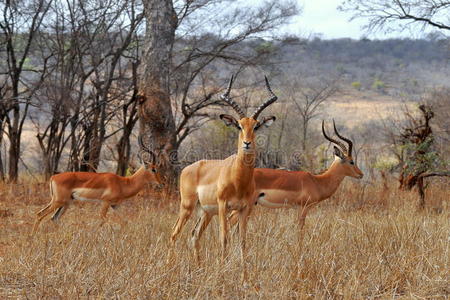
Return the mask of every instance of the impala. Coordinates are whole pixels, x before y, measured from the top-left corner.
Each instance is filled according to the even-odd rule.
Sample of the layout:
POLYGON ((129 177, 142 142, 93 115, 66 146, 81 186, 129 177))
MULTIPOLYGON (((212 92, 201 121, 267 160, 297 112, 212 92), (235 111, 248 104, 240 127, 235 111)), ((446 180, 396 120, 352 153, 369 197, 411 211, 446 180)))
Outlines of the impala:
MULTIPOLYGON (((337 136, 348 144, 348 148, 340 141, 330 138, 325 132, 324 122, 322 122, 322 131, 325 138, 339 147, 334 146, 334 151, 335 159, 327 171, 319 175, 314 175, 308 172, 298 171, 291 171, 271 169, 264 168, 260 169, 255 169, 254 174, 257 192, 257 204, 269 208, 299 208, 298 222, 300 231, 303 227, 307 213, 312 206, 332 196, 346 176, 362 179, 363 174, 353 160, 352 155, 353 141, 340 135, 333 120, 334 130, 337 136)), ((238 223, 237 212, 233 211, 230 216, 230 224, 238 223)))
MULTIPOLYGON (((251 116, 247 118, 239 106, 229 95, 233 81, 232 76, 226 93, 220 97, 231 106, 239 115, 239 121, 229 115, 223 114, 219 116, 227 126, 232 126, 239 130, 238 146, 237 153, 223 160, 202 160, 185 167, 182 171, 180 178, 180 191, 181 199, 179 216, 174 226, 171 238, 173 248, 177 236, 199 202, 199 219, 192 233, 192 239, 197 259, 199 260, 199 239, 214 215, 218 214, 219 218, 222 262, 226 255, 227 231, 227 209, 235 210, 239 219, 239 229, 241 253, 241 260, 244 267, 247 217, 250 213, 255 200, 255 185, 253 175, 255 160, 255 132, 263 126, 269 127, 276 117, 266 117, 259 121, 258 117, 264 109, 277 100, 277 98, 271 89, 267 78, 265 78, 267 88, 270 98, 257 108, 251 116)), ((243 267, 243 280, 247 276, 243 267)))
MULTIPOLYGON (((162 185, 161 179, 157 170, 155 154, 144 145, 140 136, 139 143, 144 152, 139 156, 142 162, 142 166, 132 175, 128 177, 124 177, 111 173, 71 172, 67 172, 55 175, 50 178, 50 191, 52 200, 46 207, 37 213, 37 218, 33 228, 32 234, 35 233, 41 221, 48 215, 55 212, 51 219, 56 222, 65 212, 73 200, 86 201, 97 201, 102 203, 100 216, 102 220, 101 225, 106 221, 106 215, 110 206, 113 208, 124 200, 132 197, 142 190, 146 183, 153 182, 157 182, 162 185), (145 155, 149 155, 149 159, 143 159, 145 155)), ((116 221, 122 222, 120 219, 116 221)))

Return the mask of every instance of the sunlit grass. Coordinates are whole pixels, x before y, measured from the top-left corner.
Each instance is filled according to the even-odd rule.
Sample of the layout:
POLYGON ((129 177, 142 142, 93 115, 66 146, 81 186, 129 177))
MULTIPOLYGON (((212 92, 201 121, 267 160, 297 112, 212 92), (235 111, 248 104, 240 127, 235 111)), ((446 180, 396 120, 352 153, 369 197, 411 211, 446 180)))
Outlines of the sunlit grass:
POLYGON ((65 298, 178 299, 313 298, 350 299, 373 298, 450 298, 450 218, 448 206, 448 192, 442 187, 434 187, 429 193, 433 198, 429 209, 419 212, 416 207, 417 197, 414 193, 399 193, 393 188, 387 199, 379 199, 381 193, 376 186, 366 187, 348 182, 334 197, 311 211, 307 218, 303 238, 299 243, 295 210, 272 210, 256 208, 249 223, 247 267, 250 275, 247 284, 241 285, 237 239, 233 237, 229 244, 229 256, 224 265, 220 264, 217 222, 213 220, 203 237, 201 244, 202 262, 198 265, 187 241, 193 222, 189 222, 177 243, 172 261, 167 265, 168 241, 178 208, 178 202, 140 196, 119 208, 118 213, 128 222, 124 228, 111 222, 100 228, 98 217, 99 207, 94 205, 73 206, 57 225, 49 221, 43 223, 35 237, 30 239, 29 234, 35 213, 48 201, 47 185, 16 186, 16 198, 9 198, 12 194, 8 186, 2 186, 0 210, 8 212, 0 216, 0 298, 65 298))

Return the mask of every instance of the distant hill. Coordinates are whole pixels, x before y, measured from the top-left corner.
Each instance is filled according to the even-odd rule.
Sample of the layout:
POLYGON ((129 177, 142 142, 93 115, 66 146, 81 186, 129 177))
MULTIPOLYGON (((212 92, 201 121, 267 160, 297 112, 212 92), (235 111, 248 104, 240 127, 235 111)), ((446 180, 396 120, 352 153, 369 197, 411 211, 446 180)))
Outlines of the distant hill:
MULTIPOLYGON (((373 40, 365 39, 359 40, 345 39, 323 40, 319 39, 305 40, 294 38, 288 38, 278 42, 273 42, 269 44, 276 49, 276 61, 280 62, 277 68, 280 72, 288 76, 315 77, 338 77, 343 83, 348 84, 359 82, 361 89, 374 89, 377 81, 384 83, 384 92, 393 95, 405 94, 413 96, 427 88, 446 86, 450 86, 450 40, 423 40, 401 39, 373 40)), ((258 41, 254 47, 269 47, 266 41, 258 41)))

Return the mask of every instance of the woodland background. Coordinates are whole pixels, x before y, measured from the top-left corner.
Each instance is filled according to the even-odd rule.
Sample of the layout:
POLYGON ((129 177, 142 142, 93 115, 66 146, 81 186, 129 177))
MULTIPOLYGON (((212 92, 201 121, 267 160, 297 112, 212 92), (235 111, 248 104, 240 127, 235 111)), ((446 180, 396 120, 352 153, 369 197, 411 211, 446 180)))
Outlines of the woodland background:
MULTIPOLYGON (((233 96, 243 106, 251 110, 264 99, 263 74, 269 77, 279 100, 270 110, 279 118, 275 126, 263 134, 259 141, 260 151, 259 166, 321 171, 331 157, 325 151, 328 147, 320 133, 320 121, 335 119, 340 129, 356 140, 356 149, 361 167, 372 175, 377 170, 399 171, 405 158, 405 149, 399 146, 400 133, 408 126, 408 116, 417 118, 419 104, 428 103, 433 106, 434 151, 439 154, 441 169, 448 163, 449 153, 449 39, 439 31, 424 34, 423 39, 355 40, 348 39, 322 40, 319 36, 301 37, 284 35, 274 30, 299 11, 292 3, 266 4, 252 10, 257 16, 242 17, 243 8, 233 6, 229 10, 221 31, 214 33, 206 32, 198 18, 220 8, 220 4, 206 2, 193 9, 177 2, 175 8, 180 16, 170 67, 170 96, 175 126, 173 133, 178 157, 173 162, 178 169, 200 158, 223 158, 234 152, 236 132, 223 126, 217 119, 217 115, 229 109, 218 97, 231 74, 238 74, 233 96), (232 31, 233 26, 240 26, 245 29, 232 31)), ((15 183, 20 175, 46 179, 57 171, 111 171, 124 176, 131 165, 138 165, 136 142, 138 118, 139 66, 145 44, 143 8, 141 2, 114 3, 110 1, 20 1, 14 4, 3 4, 0 69, 0 179, 15 183)))
POLYGON ((265 1, 248 5, 246 1, 66 0, 8 0, 0 2, 0 298, 84 298, 251 299, 296 298, 341 299, 382 298, 413 299, 417 298, 446 299, 450 296, 449 205, 450 118, 450 31, 448 1, 410 1, 346 0, 339 8, 367 21, 367 30, 405 30, 412 27, 423 35, 418 39, 322 39, 320 35, 296 36, 284 34, 282 28, 302 10, 294 1, 265 1), (354 139, 356 162, 365 174, 363 180, 346 179, 336 194, 319 205, 307 216, 303 240, 297 240, 296 211, 256 208, 249 223, 248 236, 250 281, 239 286, 238 242, 231 240, 229 261, 222 265, 218 259, 217 222, 213 220, 201 243, 203 263, 198 266, 186 241, 190 230, 185 230, 177 246, 173 265, 165 264, 169 235, 178 211, 179 198, 176 189, 159 190, 149 187, 132 200, 122 204, 118 211, 128 224, 120 229, 114 224, 96 227, 97 205, 73 205, 58 225, 47 221, 34 238, 28 238, 36 212, 49 202, 47 179, 57 171, 107 171, 126 176, 139 166, 137 135, 150 132, 148 142, 156 141, 152 149, 160 150, 162 166, 178 173, 184 166, 201 158, 223 158, 235 152, 237 132, 218 121, 218 114, 234 112, 219 99, 232 73, 238 75, 231 94, 242 107, 251 111, 265 99, 264 74, 280 99, 264 113, 277 115, 277 122, 258 136, 258 166, 322 172, 332 162, 332 149, 319 132, 321 121, 335 120, 341 133, 354 139), (163 97, 150 97, 155 81, 165 88, 163 97), (145 105, 153 106, 153 112, 140 121, 145 105), (169 14, 154 14, 163 3, 168 5, 169 14), (161 33, 155 41, 149 33, 161 33), (161 41, 158 49, 148 47, 161 41))

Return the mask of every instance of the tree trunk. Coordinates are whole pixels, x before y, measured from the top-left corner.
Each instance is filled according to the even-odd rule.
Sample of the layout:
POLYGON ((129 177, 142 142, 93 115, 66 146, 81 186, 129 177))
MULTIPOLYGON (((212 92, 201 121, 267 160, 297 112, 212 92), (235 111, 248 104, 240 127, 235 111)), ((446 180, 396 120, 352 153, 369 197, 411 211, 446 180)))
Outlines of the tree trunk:
POLYGON ((8 131, 10 143, 9 148, 9 167, 8 178, 10 183, 16 183, 18 179, 18 165, 20 157, 20 138, 21 132, 19 132, 19 127, 20 109, 18 104, 16 104, 13 109, 13 118, 12 123, 8 124, 8 131))
POLYGON ((0 182, 6 181, 5 180, 5 173, 4 169, 2 152, 3 138, 3 131, 4 117, 2 114, 0 117, 0 182))
POLYGON ((153 150, 158 156, 161 172, 166 179, 172 178, 176 178, 177 149, 176 136, 176 129, 171 106, 169 86, 169 72, 171 64, 171 56, 177 22, 177 17, 171 0, 144 0, 146 23, 146 32, 143 59, 140 72, 141 73, 140 90, 141 99, 139 111, 140 127, 140 133, 144 138, 149 149, 153 150))
POLYGON ((80 171, 80 167, 79 156, 77 141, 77 135, 76 130, 78 126, 78 115, 79 111, 77 108, 75 111, 74 117, 72 117, 70 121, 71 127, 71 144, 70 155, 67 169, 75 172, 80 171))

